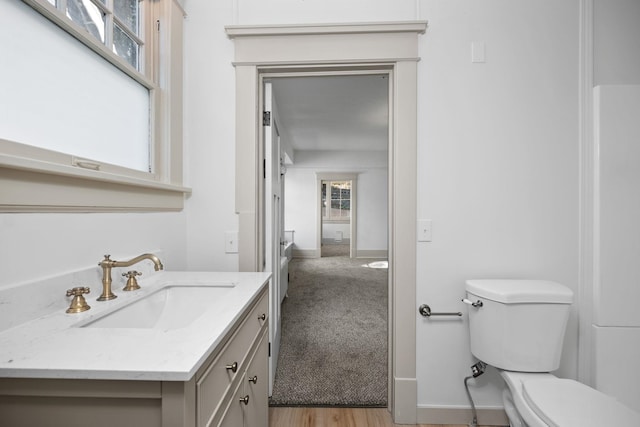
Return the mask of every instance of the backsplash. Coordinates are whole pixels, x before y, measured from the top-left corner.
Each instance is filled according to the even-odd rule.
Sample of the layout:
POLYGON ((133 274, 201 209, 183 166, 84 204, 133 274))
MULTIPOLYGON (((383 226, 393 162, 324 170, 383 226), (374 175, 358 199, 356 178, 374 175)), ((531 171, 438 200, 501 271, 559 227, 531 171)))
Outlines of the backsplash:
MULTIPOLYGON (((97 265, 102 257, 98 257, 95 265, 87 268, 29 282, 17 284, 11 287, 0 289, 0 332, 59 310, 64 311, 68 308, 72 298, 66 296, 66 291, 74 287, 89 287, 92 291, 84 297, 90 306, 105 303, 96 301, 102 290, 102 269, 97 265)), ((133 266, 122 268, 113 268, 112 273, 112 290, 117 295, 121 293, 127 279, 121 275, 130 270, 135 270, 143 274, 138 277, 138 281, 143 287, 145 279, 156 273, 152 262, 145 260, 133 266)), ((140 254, 112 257, 117 260, 128 260, 140 254)), ((162 251, 157 250, 150 252, 156 254, 162 261, 162 251)))

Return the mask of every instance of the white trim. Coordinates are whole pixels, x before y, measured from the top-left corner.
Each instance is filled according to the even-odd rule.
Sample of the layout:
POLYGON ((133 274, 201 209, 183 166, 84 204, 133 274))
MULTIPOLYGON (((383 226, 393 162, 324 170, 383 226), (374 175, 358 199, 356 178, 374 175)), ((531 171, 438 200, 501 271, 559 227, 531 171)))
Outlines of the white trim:
POLYGON ((354 257, 359 258, 387 258, 388 256, 388 250, 357 250, 356 256, 354 257))
POLYGON ((578 379, 588 385, 593 385, 592 357, 593 341, 592 332, 593 302, 593 292, 599 280, 598 265, 598 208, 597 166, 595 162, 594 124, 593 79, 593 0, 580 0, 580 57, 579 80, 579 121, 580 182, 579 227, 580 238, 578 308, 578 379))
POLYGON ((424 20, 406 23, 371 24, 353 28, 344 25, 278 26, 277 32, 272 27, 258 26, 252 27, 238 26, 226 27, 228 37, 234 39, 236 72, 236 212, 240 214, 239 245, 239 266, 241 271, 258 271, 260 256, 259 197, 260 179, 256 171, 260 170, 258 116, 260 109, 258 89, 259 75, 268 71, 278 71, 269 67, 275 63, 283 65, 281 71, 294 69, 299 72, 362 70, 374 64, 383 64, 390 73, 389 180, 389 359, 389 406, 395 423, 415 424, 417 414, 416 349, 416 253, 415 237, 417 180, 417 70, 418 34, 424 33, 427 25, 424 20))
POLYGON ((371 22, 343 23, 311 24, 263 25, 234 25, 225 27, 228 37, 232 39, 243 37, 270 36, 322 35, 338 34, 336 35, 355 34, 388 33, 398 33, 402 32, 416 34, 425 34, 427 21, 400 21, 387 23, 371 22))
POLYGON ((293 248, 292 253, 292 257, 295 258, 318 258, 320 257, 320 253, 315 249, 303 249, 293 248))

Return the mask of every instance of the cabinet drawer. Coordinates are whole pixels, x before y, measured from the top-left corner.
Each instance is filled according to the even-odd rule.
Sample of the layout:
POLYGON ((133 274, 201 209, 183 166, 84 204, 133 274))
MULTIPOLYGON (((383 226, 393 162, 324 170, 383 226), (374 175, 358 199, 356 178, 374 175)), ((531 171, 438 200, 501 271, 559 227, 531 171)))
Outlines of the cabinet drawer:
POLYGON ((241 375, 248 361, 247 356, 250 349, 262 327, 267 322, 268 302, 268 293, 265 292, 240 325, 223 349, 196 382, 197 408, 198 426, 207 426, 216 411, 223 397, 231 386, 236 376, 241 375), (236 365, 235 371, 226 367, 236 365), (264 313, 265 319, 261 319, 264 313))
POLYGON ((265 328, 257 340, 258 344, 246 363, 247 367, 239 381, 233 383, 234 391, 230 399, 223 398, 224 406, 217 410, 208 427, 268 427, 268 332, 265 328))

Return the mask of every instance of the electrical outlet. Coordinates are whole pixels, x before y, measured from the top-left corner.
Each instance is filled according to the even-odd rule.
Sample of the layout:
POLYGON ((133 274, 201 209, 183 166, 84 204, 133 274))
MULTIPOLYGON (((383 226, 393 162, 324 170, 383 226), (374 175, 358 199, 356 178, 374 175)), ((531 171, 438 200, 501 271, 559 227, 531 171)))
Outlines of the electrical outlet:
POLYGON ((225 252, 228 253, 238 253, 238 232, 236 231, 227 231, 229 232, 225 232, 225 252))
POLYGON ((428 242, 432 241, 432 221, 428 219, 424 219, 422 220, 418 220, 417 239, 420 242, 428 242))

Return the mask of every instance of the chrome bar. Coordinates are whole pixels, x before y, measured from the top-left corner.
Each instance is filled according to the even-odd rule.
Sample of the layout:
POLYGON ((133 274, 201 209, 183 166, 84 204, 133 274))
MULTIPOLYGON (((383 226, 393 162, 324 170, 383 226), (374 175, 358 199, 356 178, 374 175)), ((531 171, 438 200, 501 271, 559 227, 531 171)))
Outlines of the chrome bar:
POLYGON ((426 317, 437 316, 462 316, 462 312, 432 312, 430 307, 426 304, 422 304, 419 308, 419 312, 422 316, 426 317))

